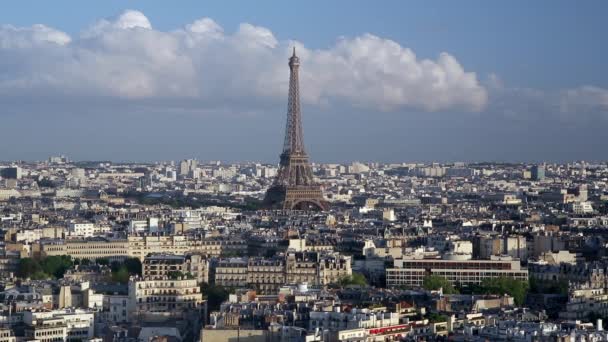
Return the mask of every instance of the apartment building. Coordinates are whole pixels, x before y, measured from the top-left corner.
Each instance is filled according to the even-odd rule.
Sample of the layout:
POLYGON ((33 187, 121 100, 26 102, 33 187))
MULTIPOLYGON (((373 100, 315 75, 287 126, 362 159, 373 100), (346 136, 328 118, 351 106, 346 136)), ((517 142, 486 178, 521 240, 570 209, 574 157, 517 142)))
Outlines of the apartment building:
POLYGON ((585 320, 591 315, 595 315, 601 317, 608 315, 608 290, 603 287, 594 287, 587 285, 580 285, 570 291, 568 301, 566 305, 565 310, 559 313, 559 318, 570 320, 585 320))
POLYGON ((349 312, 343 312, 338 306, 334 306, 332 311, 310 311, 309 330, 317 329, 324 330, 322 329, 342 330, 360 328, 374 328, 392 326, 400 324, 399 313, 378 311, 367 309, 354 309, 349 312))
POLYGON ((275 293, 282 286, 286 284, 300 284, 305 283, 315 285, 326 285, 339 282, 343 278, 352 275, 351 258, 337 253, 297 252, 290 251, 285 256, 278 256, 270 259, 258 257, 249 259, 239 258, 222 259, 213 267, 215 271, 214 279, 217 286, 242 287, 249 286, 265 294, 275 293))
POLYGON ((36 321, 26 325, 24 332, 26 340, 30 341, 49 342, 65 341, 67 336, 67 327, 63 319, 59 318, 52 318, 50 319, 36 320, 36 321))
POLYGON ((329 341, 359 341, 363 342, 384 341, 395 341, 400 340, 405 336, 410 334, 414 329, 414 324, 404 324, 400 322, 399 314, 394 312, 386 312, 367 309, 354 309, 349 312, 344 312, 338 307, 334 307, 332 311, 314 311, 310 312, 309 330, 326 331, 330 331, 329 341))
POLYGON ((187 315, 189 312, 200 313, 204 302, 203 297, 198 283, 196 279, 157 280, 141 278, 129 281, 128 289, 129 293, 128 312, 130 321, 148 320, 152 318, 157 319, 161 318, 170 319, 187 315))
POLYGON ((319 261, 319 280, 322 285, 335 284, 345 277, 352 276, 351 257, 349 256, 344 256, 337 253, 323 255, 319 261))
POLYGON ((515 260, 508 258, 494 258, 490 260, 454 260, 432 259, 398 259, 394 261, 394 267, 386 269, 387 286, 391 287, 398 286, 403 286, 418 287, 422 286, 424 278, 429 275, 436 275, 444 277, 454 284, 458 283, 463 284, 480 284, 485 279, 490 278, 507 277, 524 280, 528 280, 528 270, 521 268, 519 260, 515 260))
POLYGON ((146 256, 150 254, 185 254, 190 250, 189 243, 186 236, 128 236, 129 257, 133 257, 138 258, 143 261, 146 256))
POLYGON ((128 322, 129 318, 128 313, 128 307, 129 299, 128 295, 124 294, 107 294, 103 296, 103 310, 101 315, 105 321, 109 322, 113 324, 124 323, 128 322))
POLYGON ((82 238, 89 237, 93 237, 96 232, 95 225, 89 222, 71 222, 68 226, 68 235, 71 237, 77 237, 82 238))
POLYGON ((10 328, 6 327, 0 327, 0 342, 16 342, 16 338, 14 333, 10 328))
MULTIPOLYGON (((182 255, 190 253, 202 254, 209 256, 218 256, 226 254, 246 254, 247 244, 242 240, 230 240, 214 239, 210 240, 198 239, 181 235, 173 236, 130 236, 126 239, 109 239, 101 237, 90 237, 79 239, 60 240, 56 239, 42 240, 34 245, 32 249, 36 254, 39 250, 41 256, 64 255, 69 255, 73 258, 86 259, 92 260, 102 258, 113 260, 121 260, 127 257, 135 257, 143 261, 147 255, 156 254, 169 254, 182 255)), ((83 233, 85 237, 91 234, 83 233)))
POLYGON ((295 284, 306 283, 315 285, 319 284, 318 270, 319 254, 315 252, 293 252, 289 251, 286 256, 286 260, 285 279, 287 284, 295 284))
POLYGON ((61 309, 59 310, 29 311, 23 312, 23 318, 25 325, 25 335, 27 340, 46 341, 50 342, 59 341, 67 341, 88 340, 94 338, 94 311, 79 309, 61 309))
POLYGON ((93 238, 84 240, 48 240, 40 242, 40 248, 41 256, 49 256, 68 255, 73 258, 93 260, 103 258, 111 260, 122 260, 129 256, 129 242, 126 240, 118 240, 102 238, 93 238))
POLYGON ((247 254, 247 241, 240 239, 190 239, 189 241, 190 251, 213 257, 218 257, 222 255, 243 255, 247 254))
POLYGON ((248 279, 247 275, 248 267, 248 261, 244 258, 230 258, 228 259, 223 259, 218 261, 214 268, 215 272, 214 279, 216 285, 227 287, 243 287, 247 285, 248 279))
POLYGON ((524 236, 516 235, 511 236, 500 236, 496 237, 486 236, 479 236, 475 238, 473 252, 474 256, 483 259, 489 259, 493 256, 506 255, 522 260, 526 260, 528 257, 528 247, 526 239, 524 236))
POLYGON ((193 253, 202 254, 208 256, 218 256, 228 254, 232 254, 237 255, 246 254, 247 246, 246 242, 242 240, 210 239, 202 239, 180 235, 174 235, 170 236, 129 236, 129 256, 136 257, 143 261, 146 256, 150 254, 177 254, 181 255, 189 253, 193 253))
POLYGON ((264 294, 275 294, 281 286, 285 283, 285 260, 279 257, 279 258, 266 259, 262 258, 251 258, 248 260, 247 271, 247 283, 252 287, 264 294))
POLYGON ((162 254, 155 254, 146 256, 142 264, 143 278, 159 280, 174 278, 178 276, 187 276, 196 279, 199 284, 209 282, 209 261, 203 256, 199 254, 176 255, 162 254))

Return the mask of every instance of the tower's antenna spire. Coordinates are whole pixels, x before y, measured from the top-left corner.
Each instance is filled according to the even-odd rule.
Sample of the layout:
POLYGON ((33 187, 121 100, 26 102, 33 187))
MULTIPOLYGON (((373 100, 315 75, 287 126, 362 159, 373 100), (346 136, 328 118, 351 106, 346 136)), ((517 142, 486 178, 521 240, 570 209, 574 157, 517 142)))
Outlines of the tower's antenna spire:
POLYGON ((296 48, 294 44, 293 48, 293 52, 292 56, 295 57, 296 57, 296 48))

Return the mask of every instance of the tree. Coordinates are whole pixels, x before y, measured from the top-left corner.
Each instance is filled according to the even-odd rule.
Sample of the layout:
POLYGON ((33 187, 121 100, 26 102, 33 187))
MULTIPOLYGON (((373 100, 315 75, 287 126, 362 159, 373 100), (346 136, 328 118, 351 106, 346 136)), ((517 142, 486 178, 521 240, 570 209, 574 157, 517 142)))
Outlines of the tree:
POLYGON ((345 287, 351 285, 363 286, 367 286, 368 285, 367 280, 363 274, 354 272, 351 276, 345 276, 341 278, 338 282, 338 285, 345 287))
POLYGON ((124 264, 130 274, 135 275, 141 275, 142 273, 142 264, 139 258, 129 258, 125 259, 124 264))
POLYGON ((357 285, 364 286, 368 285, 367 279, 366 278, 363 274, 354 272, 351 277, 351 284, 353 285, 357 285))
POLYGON ((225 288, 221 286, 211 285, 206 283, 201 284, 201 291, 207 300, 208 309, 210 312, 219 310, 221 304, 228 299, 230 292, 225 288))
POLYGON ((20 259, 17 274, 18 277, 22 278, 43 279, 47 279, 53 277, 57 279, 62 278, 66 271, 72 267, 73 263, 70 256, 49 256, 38 261, 30 258, 24 258, 20 259))
POLYGON ((126 267, 125 266, 121 266, 117 271, 113 271, 112 274, 112 281, 120 283, 128 283, 130 276, 128 271, 126 267))
POLYGON ((526 295, 528 291, 529 285, 527 281, 520 280, 508 277, 501 277, 497 278, 487 278, 483 280, 479 290, 484 294, 492 294, 499 295, 508 294, 514 298, 515 304, 522 305, 525 301, 526 295))
POLYGON ((568 281, 563 279, 559 280, 542 280, 531 277, 529 280, 529 292, 533 293, 542 294, 558 294, 562 295, 567 296, 569 287, 568 281))
MULTIPOLYGON (((122 264, 118 261, 114 261, 110 262, 110 267, 112 272, 118 272, 124 265, 122 264)), ((126 270, 126 267, 125 268, 126 270)))
POLYGON ((434 312, 430 312, 427 317, 431 323, 446 322, 447 322, 447 316, 443 315, 434 312))
POLYGON ((459 293, 450 282, 444 277, 436 275, 429 275, 424 277, 423 282, 423 287, 425 290, 434 291, 442 289, 444 294, 454 294, 459 293))
POLYGON ((40 263, 42 270, 45 273, 53 276, 58 279, 62 278, 66 271, 72 267, 73 263, 71 257, 67 255, 63 255, 59 256, 49 256, 41 260, 40 263))
POLYGON ((22 258, 19 260, 19 264, 17 272, 17 276, 21 278, 31 278, 35 273, 40 272, 41 272, 41 268, 39 264, 36 260, 29 258, 22 258))
POLYGON ((112 280, 116 282, 123 283, 128 283, 130 276, 141 275, 142 271, 142 264, 138 258, 126 258, 122 264, 118 261, 111 261, 110 266, 112 273, 112 280))

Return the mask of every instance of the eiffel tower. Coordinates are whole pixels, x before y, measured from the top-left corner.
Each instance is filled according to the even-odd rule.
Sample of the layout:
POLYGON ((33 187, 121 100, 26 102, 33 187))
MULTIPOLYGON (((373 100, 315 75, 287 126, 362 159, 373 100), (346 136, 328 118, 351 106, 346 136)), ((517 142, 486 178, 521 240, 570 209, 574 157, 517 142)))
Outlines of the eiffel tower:
POLYGON ((283 149, 280 158, 279 171, 272 185, 267 191, 264 201, 265 207, 276 209, 301 210, 328 210, 328 204, 323 197, 321 187, 315 183, 307 154, 304 147, 301 118, 299 87, 299 59, 296 55, 294 46, 293 53, 289 60, 290 74, 287 119, 283 149))

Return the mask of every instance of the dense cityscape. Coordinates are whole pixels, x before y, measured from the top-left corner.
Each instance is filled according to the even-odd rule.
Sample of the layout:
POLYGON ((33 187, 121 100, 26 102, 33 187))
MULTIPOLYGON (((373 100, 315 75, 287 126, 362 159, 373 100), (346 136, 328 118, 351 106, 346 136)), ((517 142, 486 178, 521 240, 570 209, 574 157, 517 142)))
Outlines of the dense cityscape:
MULTIPOLYGON (((608 161, 534 162, 376 162, 318 163, 306 148, 302 108, 306 108, 306 91, 323 93, 309 73, 300 75, 308 63, 319 65, 330 60, 326 52, 315 59, 297 43, 291 42, 284 68, 286 109, 283 143, 276 162, 232 162, 203 160, 194 154, 191 158, 148 162, 71 159, 69 153, 50 156, 44 160, 0 160, 0 342, 55 341, 124 342, 237 342, 546 341, 575 342, 608 341, 608 333, 603 326, 608 316, 608 161), (309 81, 314 85, 301 91, 300 84, 309 81)), ((480 110, 487 100, 486 88, 478 85, 475 73, 466 73, 454 58, 443 53, 437 63, 424 59, 415 74, 426 67, 436 79, 429 89, 441 89, 452 80, 457 86, 418 106, 434 109, 448 103, 480 110), (452 98, 452 94, 473 92, 473 103, 452 98), (443 77, 439 66, 450 70, 443 77)), ((117 21, 102 20, 81 36, 75 59, 82 63, 97 33, 109 46, 128 34, 145 36, 147 42, 155 41, 151 25, 141 12, 127 11, 117 21)), ((162 34, 162 40, 176 34, 191 47, 208 38, 194 34, 207 34, 221 42, 239 38, 249 43, 262 37, 265 43, 258 51, 277 46, 271 32, 244 23, 236 37, 226 38, 221 28, 207 17, 182 30, 162 34)), ((17 46, 22 50, 39 43, 64 60, 70 53, 58 51, 72 39, 42 25, 33 27, 35 40, 17 46)), ((362 92, 383 103, 400 96, 393 86, 372 84, 362 92)), ((42 74, 33 81, 13 81, 3 75, 11 66, 0 74, 0 104, 4 84, 16 88, 50 79, 54 88, 59 79, 42 74)), ((26 30, 0 25, 0 57, 12 46, 5 37, 30 34, 26 30)), ((125 84, 148 92, 145 77, 133 72, 125 84)), ((377 70, 356 69, 355 81, 376 73, 392 73, 384 66, 377 70)), ((159 59, 176 57, 172 52, 151 49, 145 51, 159 59)), ((184 90, 168 79, 166 92, 184 90)), ((366 35, 353 41, 379 41, 377 37, 366 35)), ((403 52, 400 45, 388 42, 392 52, 403 52)), ((155 136, 152 140, 170 144, 170 138, 155 136)), ((350 88, 347 78, 340 78, 339 87, 350 88)), ((122 104, 141 96, 130 92, 122 104)), ((605 94, 594 106, 607 106, 605 94)), ((238 90, 231 82, 225 93, 238 90)), ((108 140, 114 139, 115 130, 108 130, 108 140)), ((108 73, 118 75, 124 72, 119 68, 108 73)), ((172 74, 175 68, 168 68, 161 73, 172 74)), ((603 90, 584 88, 594 94, 603 90)), ((148 123, 139 119, 143 131, 148 123)))
POLYGON ((608 165, 580 162, 569 164, 391 164, 365 163, 312 165, 315 180, 322 185, 329 211, 262 210, 264 195, 279 170, 276 165, 184 161, 147 164, 124 164, 108 162, 73 162, 61 155, 41 162, 2 163, 1 216, 3 238, 1 259, 3 339, 146 341, 157 335, 177 340, 232 341, 238 336, 243 341, 375 341, 398 340, 525 340, 576 336, 576 340, 603 340, 602 320, 608 312, 606 244, 608 221, 608 165))

